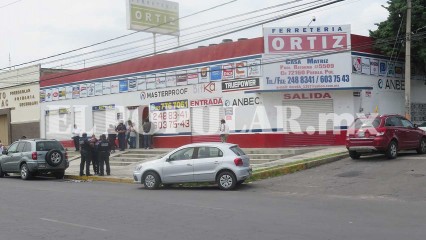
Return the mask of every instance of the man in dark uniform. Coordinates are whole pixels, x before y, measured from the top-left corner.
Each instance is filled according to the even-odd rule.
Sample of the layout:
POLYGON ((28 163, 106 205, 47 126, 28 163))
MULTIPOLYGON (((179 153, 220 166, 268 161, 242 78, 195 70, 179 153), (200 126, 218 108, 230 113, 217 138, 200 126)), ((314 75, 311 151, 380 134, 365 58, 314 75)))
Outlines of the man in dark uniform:
POLYGON ((106 166, 106 171, 107 175, 110 175, 110 169, 109 158, 111 149, 111 145, 109 141, 107 140, 105 135, 103 133, 100 137, 100 140, 97 147, 98 152, 99 166, 99 176, 103 176, 104 174, 104 163, 106 166))
POLYGON ((80 176, 83 176, 84 168, 85 164, 86 166, 86 176, 91 176, 90 172, 91 152, 91 147, 89 138, 87 137, 87 133, 83 133, 81 138, 79 140, 81 157, 80 170, 80 176))

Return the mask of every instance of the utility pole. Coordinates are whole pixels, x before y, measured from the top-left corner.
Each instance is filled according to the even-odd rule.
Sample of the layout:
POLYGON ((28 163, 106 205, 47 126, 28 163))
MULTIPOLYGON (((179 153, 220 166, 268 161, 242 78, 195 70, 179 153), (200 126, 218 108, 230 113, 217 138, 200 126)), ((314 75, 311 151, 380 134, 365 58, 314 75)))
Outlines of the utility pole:
POLYGON ((405 66, 405 107, 406 109, 405 114, 407 119, 411 119, 411 11, 412 7, 411 0, 407 0, 407 12, 406 31, 406 35, 405 66))

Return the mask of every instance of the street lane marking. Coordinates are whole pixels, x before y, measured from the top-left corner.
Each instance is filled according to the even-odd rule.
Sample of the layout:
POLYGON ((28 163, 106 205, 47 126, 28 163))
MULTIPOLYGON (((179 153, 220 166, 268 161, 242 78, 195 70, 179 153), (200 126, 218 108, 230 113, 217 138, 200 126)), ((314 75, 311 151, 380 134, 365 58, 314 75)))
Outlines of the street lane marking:
POLYGON ((62 224, 76 227, 85 228, 94 230, 103 231, 108 231, 108 230, 100 228, 93 227, 81 225, 72 223, 64 222, 56 220, 44 218, 39 218, 42 220, 50 222, 62 224))

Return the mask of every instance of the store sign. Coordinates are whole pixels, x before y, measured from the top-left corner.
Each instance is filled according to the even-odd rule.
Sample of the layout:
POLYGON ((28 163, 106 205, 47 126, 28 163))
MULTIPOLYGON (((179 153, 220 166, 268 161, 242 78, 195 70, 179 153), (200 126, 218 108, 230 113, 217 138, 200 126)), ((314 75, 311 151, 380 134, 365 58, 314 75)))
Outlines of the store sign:
POLYGON ((261 76, 261 60, 257 60, 257 59, 255 60, 249 60, 247 63, 248 66, 247 71, 247 76, 250 77, 257 77, 261 76))
POLYGON ((103 89, 102 87, 103 91, 102 89, 102 94, 105 95, 111 94, 111 82, 107 81, 106 81, 102 83, 103 89))
POLYGON ((234 79, 235 77, 234 72, 235 74, 235 68, 233 63, 231 63, 223 65, 223 80, 225 80, 234 79))
POLYGON ((299 52, 326 51, 337 51, 350 50, 350 25, 331 25, 329 26, 322 26, 308 27, 304 26, 300 27, 292 27, 278 28, 276 27, 264 28, 264 36, 265 54, 279 54, 299 52))
POLYGON ((192 89, 194 94, 210 94, 220 92, 220 87, 216 87, 221 85, 218 84, 220 83, 210 82, 209 83, 205 83, 201 84, 193 85, 192 89))
POLYGON ((378 88, 381 90, 392 90, 401 91, 405 91, 405 80, 395 79, 379 79, 378 82, 378 88))
POLYGON ((295 60, 283 60, 282 62, 264 65, 263 69, 265 77, 261 87, 262 90, 302 89, 323 88, 336 88, 351 87, 351 66, 343 59, 351 59, 349 51, 345 53, 337 53, 319 57, 312 57, 295 60))
POLYGON ((200 107, 211 106, 215 106, 219 105, 221 106, 223 105, 223 101, 222 98, 218 97, 219 98, 211 98, 205 99, 191 100, 189 103, 190 107, 200 107))
POLYGON ((210 76, 209 71, 210 73, 209 67, 203 67, 199 69, 199 82, 201 83, 205 83, 210 81, 209 76, 210 76))
POLYGON ((252 106, 259 105, 260 103, 260 98, 258 97, 240 97, 242 98, 237 98, 226 100, 225 99, 224 106, 228 107, 235 106, 252 106))
POLYGON ((61 109, 53 110, 46 110, 45 113, 46 116, 55 115, 69 114, 70 113, 70 109, 66 108, 59 108, 61 109))
POLYGON ((237 80, 222 82, 222 91, 225 92, 238 91, 247 90, 258 89, 260 85, 259 77, 254 79, 237 80))
POLYGON ((222 66, 218 65, 220 66, 212 66, 210 67, 211 81, 218 81, 222 80, 222 66))
POLYGON ((119 93, 119 81, 112 81, 111 84, 111 94, 114 94, 119 93))
POLYGON ((285 93, 283 96, 284 100, 317 100, 328 99, 332 99, 331 94, 326 92, 327 93, 319 93, 313 92, 311 93, 285 93))
POLYGON ((186 88, 171 89, 169 90, 151 91, 145 91, 140 93, 140 96, 141 100, 152 99, 158 98, 162 98, 174 96, 186 95, 188 92, 188 87, 184 87, 186 88))
POLYGON ((101 111, 114 110, 115 108, 115 104, 110 104, 112 105, 104 105, 96 106, 92 106, 92 111, 101 111))
POLYGON ((163 0, 127 0, 127 25, 128 29, 138 31, 143 31, 147 32, 179 36, 179 3, 163 0))
POLYGON ((121 93, 128 92, 129 89, 128 82, 127 80, 120 80, 119 83, 119 92, 121 93))

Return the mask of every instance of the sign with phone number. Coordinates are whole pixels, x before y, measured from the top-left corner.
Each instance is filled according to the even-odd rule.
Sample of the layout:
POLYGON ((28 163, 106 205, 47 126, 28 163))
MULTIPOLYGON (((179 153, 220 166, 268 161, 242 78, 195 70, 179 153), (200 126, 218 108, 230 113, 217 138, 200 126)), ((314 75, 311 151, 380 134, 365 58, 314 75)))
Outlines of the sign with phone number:
POLYGON ((190 111, 188 107, 188 100, 182 100, 178 101, 173 101, 153 103, 150 104, 150 119, 153 124, 156 133, 171 134, 187 132, 191 132, 190 119, 190 111))
POLYGON ((264 66, 265 77, 261 87, 264 90, 289 89, 323 88, 344 88, 352 86, 351 79, 351 69, 349 64, 344 59, 350 59, 349 53, 335 53, 330 55, 318 57, 310 57, 298 59, 285 59, 281 62, 267 65, 264 66))
POLYGON ((150 106, 151 111, 160 111, 173 110, 184 109, 188 108, 188 100, 179 100, 177 101, 159 102, 155 103, 151 103, 150 106))

